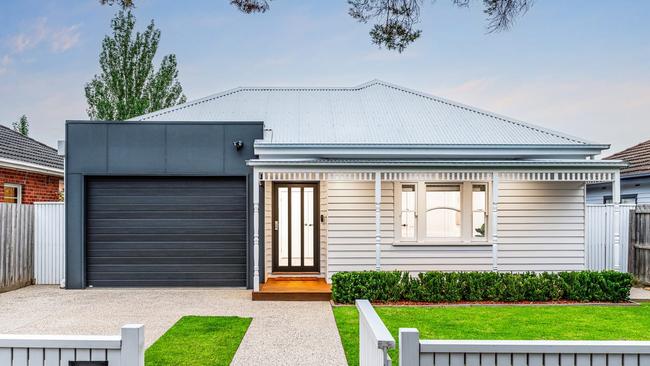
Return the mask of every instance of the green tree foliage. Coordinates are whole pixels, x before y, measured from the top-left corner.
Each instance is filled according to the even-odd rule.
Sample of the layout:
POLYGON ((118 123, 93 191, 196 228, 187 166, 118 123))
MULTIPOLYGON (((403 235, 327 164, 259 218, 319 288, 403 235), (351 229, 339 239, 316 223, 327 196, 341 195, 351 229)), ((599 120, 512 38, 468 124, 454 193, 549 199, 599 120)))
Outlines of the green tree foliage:
POLYGON ((29 123, 26 115, 22 115, 19 119, 20 120, 13 122, 13 130, 25 136, 29 136, 29 123))
MULTIPOLYGON (((361 23, 374 22, 370 34, 373 44, 392 50, 396 50, 401 53, 409 45, 419 38, 422 32, 416 27, 420 20, 420 8, 427 0, 347 0, 350 16, 361 23)), ((534 0, 450 0, 453 4, 459 7, 468 7, 474 2, 482 3, 487 23, 487 30, 491 33, 509 29, 517 17, 527 12, 534 0)), ((231 5, 245 13, 263 13, 269 10, 271 0, 229 0, 231 5)), ((135 7, 134 0, 99 0, 101 4, 118 5, 125 9, 135 7)))
POLYGON ((177 79, 178 75, 176 57, 172 54, 164 56, 158 69, 154 68, 153 59, 156 54, 160 38, 160 30, 155 28, 153 20, 143 33, 134 32, 136 19, 131 12, 120 10, 111 21, 112 35, 104 38, 99 59, 101 73, 84 86, 88 105, 87 113, 91 119, 106 120, 123 120, 186 102, 181 85, 177 79))

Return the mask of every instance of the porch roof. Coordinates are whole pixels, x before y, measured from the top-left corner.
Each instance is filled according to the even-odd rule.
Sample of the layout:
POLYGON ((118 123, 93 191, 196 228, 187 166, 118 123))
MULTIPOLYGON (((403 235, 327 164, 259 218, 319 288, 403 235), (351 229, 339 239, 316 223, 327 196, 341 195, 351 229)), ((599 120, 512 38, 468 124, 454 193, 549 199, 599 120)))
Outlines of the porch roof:
POLYGON ((575 159, 549 159, 527 160, 386 160, 364 159, 254 159, 247 161, 248 166, 261 167, 316 167, 351 168, 358 167, 379 169, 384 168, 547 168, 604 169, 608 170, 625 168, 628 164, 621 160, 597 160, 575 159))

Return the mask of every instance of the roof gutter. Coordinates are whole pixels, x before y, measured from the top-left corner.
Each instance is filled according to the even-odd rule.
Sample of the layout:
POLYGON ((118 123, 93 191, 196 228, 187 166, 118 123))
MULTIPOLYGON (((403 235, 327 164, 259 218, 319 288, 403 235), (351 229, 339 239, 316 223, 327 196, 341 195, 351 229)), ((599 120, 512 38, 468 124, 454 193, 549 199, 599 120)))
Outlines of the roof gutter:
POLYGON ((49 167, 37 164, 29 163, 17 160, 4 158, 0 158, 0 167, 8 168, 13 169, 37 173, 55 176, 62 177, 64 176, 64 171, 65 170, 51 167, 49 167))

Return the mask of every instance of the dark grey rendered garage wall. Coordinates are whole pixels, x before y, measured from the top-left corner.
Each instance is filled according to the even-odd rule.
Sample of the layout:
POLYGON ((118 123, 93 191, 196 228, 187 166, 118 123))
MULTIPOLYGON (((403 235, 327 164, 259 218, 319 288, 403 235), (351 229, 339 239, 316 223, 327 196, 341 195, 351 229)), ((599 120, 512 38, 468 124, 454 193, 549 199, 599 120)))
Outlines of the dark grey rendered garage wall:
MULTIPOLYGON (((245 161, 254 158, 254 140, 263 138, 263 122, 112 122, 90 121, 66 121, 65 179, 66 185, 66 287, 73 289, 84 288, 86 283, 85 272, 85 178, 92 176, 247 176, 249 221, 248 250, 248 288, 252 287, 252 211, 252 169, 246 166, 245 161), (232 143, 239 140, 245 144, 238 152, 232 143)), ((263 235, 260 235, 260 263, 264 263, 263 258, 263 235)), ((260 206, 265 201, 260 198, 260 206)))

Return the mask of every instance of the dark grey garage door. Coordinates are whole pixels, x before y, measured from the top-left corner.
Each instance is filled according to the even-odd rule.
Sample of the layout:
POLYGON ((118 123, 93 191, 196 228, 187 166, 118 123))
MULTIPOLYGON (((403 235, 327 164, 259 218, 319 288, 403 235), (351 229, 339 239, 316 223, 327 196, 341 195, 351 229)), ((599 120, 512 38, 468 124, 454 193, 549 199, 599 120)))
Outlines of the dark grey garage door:
POLYGON ((246 286, 246 184, 244 178, 132 177, 94 177, 87 180, 86 240, 87 250, 87 284, 94 286, 246 286))

